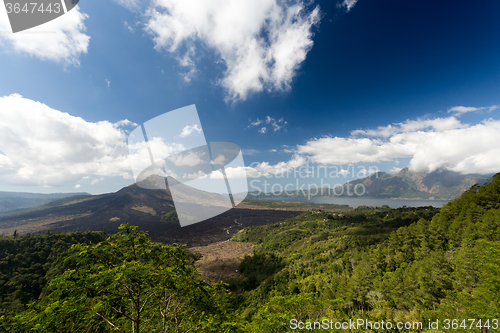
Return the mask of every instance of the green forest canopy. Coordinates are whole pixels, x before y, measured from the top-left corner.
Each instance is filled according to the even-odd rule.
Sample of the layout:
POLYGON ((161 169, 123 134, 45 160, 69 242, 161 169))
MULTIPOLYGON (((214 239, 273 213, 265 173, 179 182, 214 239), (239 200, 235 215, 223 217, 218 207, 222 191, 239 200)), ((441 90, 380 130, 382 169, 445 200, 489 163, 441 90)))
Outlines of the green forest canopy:
MULTIPOLYGON (((233 240, 254 243, 254 254, 245 258, 240 267, 241 277, 213 285, 203 280, 193 265, 193 257, 181 246, 164 246, 152 243, 145 233, 132 226, 122 225, 120 233, 110 236, 94 232, 0 237, 0 300, 2 307, 0 328, 7 332, 192 332, 290 332, 290 320, 327 320, 340 321, 362 318, 373 321, 404 322, 475 318, 492 329, 500 312, 500 176, 496 174, 487 185, 473 187, 459 198, 440 209, 429 207, 391 209, 363 207, 344 213, 308 211, 294 218, 264 226, 242 229, 233 240)), ((458 325, 456 331, 471 331, 458 325)))

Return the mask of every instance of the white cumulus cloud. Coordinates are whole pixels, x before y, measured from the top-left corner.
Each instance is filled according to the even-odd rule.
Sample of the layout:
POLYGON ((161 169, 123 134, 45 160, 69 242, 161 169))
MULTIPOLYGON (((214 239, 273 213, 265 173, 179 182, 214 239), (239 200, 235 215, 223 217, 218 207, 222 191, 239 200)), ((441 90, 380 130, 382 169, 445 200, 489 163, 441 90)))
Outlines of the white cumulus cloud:
POLYGON ((350 174, 350 172, 344 169, 343 169, 339 171, 339 174, 343 176, 346 176, 350 174))
POLYGON ((453 117, 426 119, 419 119, 413 120, 409 119, 404 122, 385 126, 381 126, 376 129, 360 130, 355 130, 351 132, 351 135, 355 136, 359 135, 377 137, 382 137, 386 138, 394 135, 398 133, 411 132, 423 130, 429 130, 442 131, 465 127, 468 125, 461 123, 457 118, 453 117))
POLYGON ((378 168, 374 167, 370 167, 369 170, 363 167, 357 172, 358 176, 358 177, 362 177, 369 176, 370 175, 378 172, 378 168))
POLYGON ((337 6, 341 8, 345 8, 346 12, 348 12, 354 7, 358 0, 344 0, 343 2, 338 4, 337 6))
POLYGON ((226 162, 227 161, 226 157, 220 154, 213 160, 212 164, 219 165, 224 165, 226 162))
POLYGON ((127 120, 116 123, 105 121, 95 122, 88 122, 81 118, 53 109, 42 103, 21 96, 17 94, 0 97, 0 182, 15 185, 52 186, 58 186, 81 179, 86 175, 105 176, 121 176, 125 178, 131 178, 131 168, 128 159, 128 149, 126 143, 127 132, 120 127, 134 124, 127 120))
MULTIPOLYGON (((7 49, 13 52, 30 55, 45 61, 51 61, 61 63, 65 65, 71 65, 78 66, 80 63, 80 56, 87 53, 90 40, 89 36, 85 34, 86 27, 84 21, 89 17, 80 11, 78 5, 66 14, 39 26, 31 28, 22 32, 14 33, 4 33, 0 34, 0 45, 4 45, 7 49)), ((12 31, 9 23, 7 14, 5 10, 5 6, 0 6, 0 31, 12 31)))
POLYGON ((392 161, 399 158, 410 158, 410 169, 414 171, 426 171, 430 172, 440 169, 446 169, 462 173, 492 173, 500 171, 500 149, 497 144, 500 139, 500 121, 489 119, 474 125, 461 123, 454 117, 444 118, 409 120, 403 123, 390 125, 373 130, 356 130, 353 137, 327 137, 309 140, 306 144, 297 146, 296 153, 310 157, 312 162, 328 165, 342 165, 351 163, 392 161))
MULTIPOLYGON (((226 167, 224 170, 228 179, 232 179, 245 178, 255 176, 259 175, 258 174, 258 172, 254 169, 250 167, 244 167, 240 166, 238 167, 226 167)), ((210 174, 210 178, 213 179, 224 179, 224 176, 222 172, 218 170, 216 170, 210 174)))
POLYGON ((203 171, 199 170, 197 171, 199 172, 194 172, 190 174, 184 173, 186 174, 183 174, 182 178, 187 179, 191 179, 206 178, 207 176, 203 171))
POLYGON ((453 107, 448 110, 448 113, 454 113, 458 116, 459 116, 465 113, 471 112, 475 112, 483 110, 493 111, 499 108, 499 106, 495 105, 493 105, 489 107, 473 107, 457 106, 453 107))
POLYGON ((264 176, 277 175, 284 174, 291 171, 295 168, 301 167, 307 163, 307 158, 300 155, 296 154, 287 162, 278 162, 277 164, 273 165, 267 162, 255 163, 249 166, 246 170, 250 177, 264 176))
POLYGON ((182 138, 190 136, 194 134, 198 133, 198 134, 202 132, 202 129, 196 124, 191 126, 187 125, 184 127, 179 137, 183 137, 182 138))
POLYGON ((177 166, 188 166, 193 167, 197 165, 199 165, 205 162, 203 156, 204 158, 205 153, 203 152, 197 152, 189 151, 185 153, 180 153, 170 157, 167 159, 176 165, 177 166))
MULTIPOLYGON (((255 163, 245 169, 249 177, 265 176, 282 174, 305 165, 309 161, 320 165, 333 166, 352 165, 356 163, 375 163, 391 161, 399 165, 399 159, 406 158, 410 160, 409 167, 412 171, 423 172, 430 172, 445 169, 465 174, 472 173, 488 174, 500 172, 500 149, 497 144, 500 140, 500 120, 486 119, 476 124, 463 123, 453 116, 443 118, 407 120, 403 122, 379 127, 375 129, 360 129, 351 132, 351 136, 345 137, 330 137, 314 138, 301 145, 297 145, 295 149, 289 149, 285 151, 295 153, 288 162, 280 162, 273 165, 267 162, 255 163)), ((378 172, 377 168, 371 166, 368 170, 364 168, 357 172, 358 177, 365 176, 378 172)), ((337 171, 339 175, 346 176, 350 174, 349 169, 337 171)), ((395 166, 389 171, 398 172, 402 169, 395 166)))
POLYGON ((174 54, 182 66, 188 66, 193 74, 193 60, 194 44, 200 43, 212 50, 223 60, 226 69, 219 83, 227 91, 227 100, 244 100, 253 92, 289 89, 293 78, 313 44, 313 27, 320 22, 320 7, 310 8, 301 0, 295 0, 285 3, 275 0, 154 0, 152 6, 145 12, 148 19, 144 29, 152 36, 157 50, 165 50, 174 54))
MULTIPOLYGON (((307 163, 307 160, 304 156, 295 155, 287 162, 280 162, 273 165, 268 162, 253 163, 249 166, 241 167, 226 167, 225 171, 227 178, 263 177, 269 177, 275 175, 283 175, 291 171, 295 168, 301 167, 307 163)), ((210 174, 210 178, 220 179, 224 178, 223 177, 222 171, 216 170, 210 174)))

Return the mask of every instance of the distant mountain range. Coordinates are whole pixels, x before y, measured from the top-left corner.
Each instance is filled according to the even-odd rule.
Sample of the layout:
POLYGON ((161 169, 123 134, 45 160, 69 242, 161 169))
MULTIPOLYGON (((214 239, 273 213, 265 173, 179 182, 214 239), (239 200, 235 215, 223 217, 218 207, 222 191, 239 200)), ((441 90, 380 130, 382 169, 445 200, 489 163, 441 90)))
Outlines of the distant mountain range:
POLYGON ((10 192, 0 191, 0 214, 16 210, 23 209, 31 208, 44 205, 54 201, 74 196, 89 196, 90 194, 84 192, 72 193, 56 193, 46 194, 36 193, 14 192, 10 192))
MULTIPOLYGON (((0 214, 0 234, 12 235, 15 230, 20 234, 35 233, 46 230, 76 231, 95 230, 104 230, 111 233, 117 232, 119 224, 126 223, 138 226, 142 230, 148 230, 152 239, 166 243, 187 244, 191 246, 200 246, 228 239, 244 227, 266 224, 297 216, 301 211, 282 211, 241 208, 232 209, 220 215, 205 221, 181 228, 179 222, 166 219, 162 217, 175 209, 170 190, 165 184, 165 178, 159 177, 150 177, 141 182, 125 187, 117 192, 99 195, 91 195, 75 196, 51 202, 46 205, 22 211, 10 212, 6 214, 0 214)), ((206 199, 199 190, 193 189, 184 193, 183 201, 203 203, 206 199)), ((218 195, 214 194, 210 202, 216 204, 218 195)))
MULTIPOLYGON (((450 200, 458 197, 473 185, 485 183, 493 175, 466 174, 466 175, 447 170, 437 171, 431 173, 417 172, 412 172, 407 167, 396 174, 389 174, 384 172, 380 172, 363 179, 356 180, 350 183, 352 188, 358 184, 363 184, 366 190, 366 195, 371 197, 386 198, 413 198, 450 200)), ((344 188, 348 186, 347 183, 344 188)))
MULTIPOLYGON (((412 172, 408 168, 404 168, 400 172, 393 174, 382 172, 378 172, 373 174, 368 177, 352 181, 334 189, 330 189, 324 188, 320 190, 311 189, 310 196, 356 196, 354 193, 355 188, 357 194, 363 193, 364 197, 381 198, 431 199, 440 200, 450 200, 458 197, 473 185, 485 183, 492 175, 469 174, 465 175, 456 172, 445 170, 437 171, 429 173, 421 172, 412 172)), ((277 197, 308 197, 308 191, 300 191, 294 192, 291 196, 289 190, 288 194, 284 192, 268 194, 264 194, 250 193, 250 197, 256 198, 277 197)))
MULTIPOLYGON (((165 184, 165 178, 151 177, 141 182, 131 185, 113 193, 98 195, 90 195, 86 193, 78 193, 47 195, 0 192, 0 201, 13 203, 18 200, 17 207, 22 207, 22 202, 41 203, 45 200, 50 201, 42 206, 0 213, 0 234, 12 235, 15 230, 21 234, 34 233, 49 229, 65 231, 104 230, 115 233, 122 222, 136 225, 143 230, 149 230, 152 239, 166 243, 178 243, 199 246, 228 239, 242 228, 254 225, 261 225, 283 220, 298 215, 299 211, 276 210, 264 209, 242 205, 208 220, 181 228, 178 222, 163 217, 175 209, 170 190, 165 184)), ((449 199, 457 197, 476 183, 483 184, 490 176, 476 175, 463 175, 449 171, 444 171, 429 173, 417 173, 404 169, 396 174, 379 172, 363 179, 356 180, 335 189, 338 194, 344 189, 344 196, 348 191, 352 192, 358 184, 358 194, 362 186, 365 190, 364 196, 380 198, 449 199)), ((207 199, 206 193, 192 189, 183 193, 182 201, 203 204, 207 199)), ((324 189, 319 195, 333 196, 332 190, 324 189)), ((219 195, 213 193, 209 203, 217 202, 219 195)), ((295 194, 297 196, 307 196, 307 192, 295 194)), ((276 193, 275 195, 285 197, 285 193, 276 193)))

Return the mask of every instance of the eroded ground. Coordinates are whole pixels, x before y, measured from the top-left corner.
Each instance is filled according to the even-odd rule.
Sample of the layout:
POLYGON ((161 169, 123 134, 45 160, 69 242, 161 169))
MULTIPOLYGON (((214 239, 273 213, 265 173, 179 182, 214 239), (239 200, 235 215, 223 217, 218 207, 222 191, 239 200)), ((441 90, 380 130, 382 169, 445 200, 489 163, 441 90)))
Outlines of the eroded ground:
POLYGON ((203 256, 195 264, 204 278, 209 279, 211 282, 216 283, 228 278, 235 278, 239 276, 238 268, 242 260, 245 255, 251 255, 253 250, 253 245, 249 243, 236 242, 228 240, 211 244, 206 246, 195 247, 188 249, 194 252, 200 253, 203 256))

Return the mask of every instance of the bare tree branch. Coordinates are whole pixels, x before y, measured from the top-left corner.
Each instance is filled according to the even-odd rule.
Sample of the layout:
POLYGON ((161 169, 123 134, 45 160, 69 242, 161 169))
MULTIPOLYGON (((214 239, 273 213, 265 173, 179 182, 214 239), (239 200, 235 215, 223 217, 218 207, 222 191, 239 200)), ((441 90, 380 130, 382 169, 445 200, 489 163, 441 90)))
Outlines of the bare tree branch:
POLYGON ((108 324, 120 332, 123 333, 123 331, 121 330, 116 326, 112 323, 106 318, 99 313, 97 311, 96 314, 106 321, 108 324))

